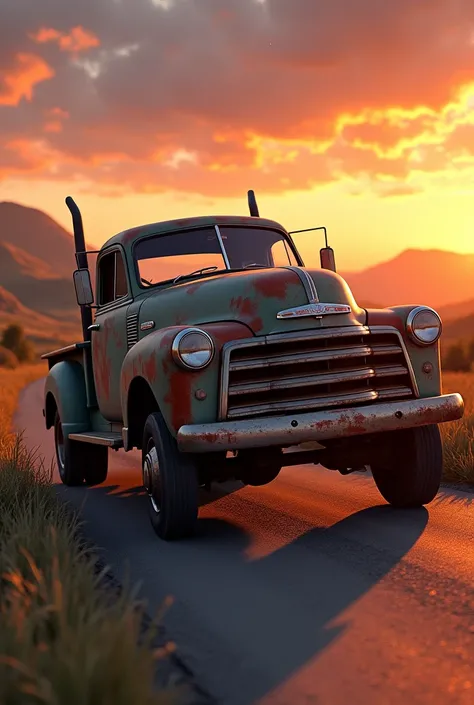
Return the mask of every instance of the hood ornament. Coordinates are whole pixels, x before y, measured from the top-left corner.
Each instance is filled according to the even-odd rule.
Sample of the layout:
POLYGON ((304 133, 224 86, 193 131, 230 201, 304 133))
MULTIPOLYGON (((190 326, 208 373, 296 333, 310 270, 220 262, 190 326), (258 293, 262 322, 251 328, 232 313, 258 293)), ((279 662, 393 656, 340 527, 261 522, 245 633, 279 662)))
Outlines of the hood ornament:
POLYGON ((333 303, 323 303, 312 301, 307 304, 283 310, 277 313, 277 319, 283 319, 305 317, 314 317, 319 319, 326 315, 345 314, 351 313, 351 308, 349 305, 333 303))

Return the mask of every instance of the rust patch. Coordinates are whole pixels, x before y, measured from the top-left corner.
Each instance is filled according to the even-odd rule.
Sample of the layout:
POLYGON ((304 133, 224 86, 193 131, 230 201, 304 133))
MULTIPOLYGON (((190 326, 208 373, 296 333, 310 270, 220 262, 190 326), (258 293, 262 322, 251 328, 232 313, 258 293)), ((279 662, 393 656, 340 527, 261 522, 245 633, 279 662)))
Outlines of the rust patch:
POLYGON ((196 437, 199 439, 211 445, 220 442, 222 443, 223 441, 230 445, 235 442, 235 434, 224 428, 218 430, 214 432, 205 432, 200 436, 196 437))
POLYGON ((273 270, 258 272, 255 277, 253 284, 255 291, 262 296, 275 298, 281 300, 285 300, 287 293, 287 289, 292 275, 298 278, 298 282, 300 281, 296 274, 290 270, 280 269, 273 269, 273 270))
POLYGON ((162 365, 163 373, 168 382, 168 391, 163 401, 170 407, 171 413, 171 423, 174 429, 177 430, 191 419, 192 413, 192 389, 194 384, 201 376, 199 372, 190 373, 177 368, 170 356, 163 358, 162 365))
POLYGON ((100 337, 96 336, 92 345, 93 369, 97 395, 100 401, 108 400, 110 396, 111 374, 111 359, 109 356, 109 344, 113 320, 107 319, 102 324, 103 328, 100 337))
POLYGON ((258 305, 256 300, 252 298, 239 296, 239 297, 230 299, 230 307, 233 312, 247 322, 254 332, 259 332, 263 327, 263 321, 258 315, 258 305))
POLYGON ((142 363, 141 366, 145 375, 145 378, 152 383, 156 382, 158 372, 157 363, 157 357, 156 353, 153 349, 146 362, 142 363))
POLYGON ((125 231, 122 236, 122 244, 126 245, 133 241, 136 237, 142 234, 145 230, 145 226, 138 226, 125 231))

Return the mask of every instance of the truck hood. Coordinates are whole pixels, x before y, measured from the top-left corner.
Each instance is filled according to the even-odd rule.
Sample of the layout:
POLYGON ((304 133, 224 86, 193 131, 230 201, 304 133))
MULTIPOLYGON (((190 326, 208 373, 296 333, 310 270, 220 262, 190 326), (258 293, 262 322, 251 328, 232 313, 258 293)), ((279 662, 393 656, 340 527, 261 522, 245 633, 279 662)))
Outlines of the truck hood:
POLYGON ((153 321, 155 330, 173 325, 196 325, 224 321, 238 321, 247 325, 253 334, 262 335, 314 328, 353 325, 364 325, 367 313, 357 305, 350 289, 344 279, 337 274, 327 270, 301 269, 302 278, 296 270, 282 267, 229 273, 175 285, 148 293, 140 305, 139 322, 153 321), (312 316, 278 319, 277 314, 284 310, 308 304, 309 299, 304 282, 305 271, 314 283, 319 301, 330 304, 344 304, 350 306, 351 312, 326 315, 319 319, 312 316))

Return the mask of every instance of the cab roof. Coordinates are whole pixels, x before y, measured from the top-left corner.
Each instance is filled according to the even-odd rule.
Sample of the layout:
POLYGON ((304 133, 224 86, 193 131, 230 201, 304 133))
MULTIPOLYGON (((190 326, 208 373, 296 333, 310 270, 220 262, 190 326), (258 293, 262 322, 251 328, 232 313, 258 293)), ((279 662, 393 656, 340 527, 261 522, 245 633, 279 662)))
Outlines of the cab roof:
POLYGON ((115 235, 105 242, 101 249, 101 251, 114 245, 121 245, 126 248, 132 244, 138 239, 150 235, 177 232, 189 229, 201 227, 219 225, 257 227, 276 229, 280 231, 286 232, 282 225, 275 221, 263 218, 250 216, 231 216, 216 215, 212 216, 203 216, 169 220, 139 226, 125 230, 115 235))

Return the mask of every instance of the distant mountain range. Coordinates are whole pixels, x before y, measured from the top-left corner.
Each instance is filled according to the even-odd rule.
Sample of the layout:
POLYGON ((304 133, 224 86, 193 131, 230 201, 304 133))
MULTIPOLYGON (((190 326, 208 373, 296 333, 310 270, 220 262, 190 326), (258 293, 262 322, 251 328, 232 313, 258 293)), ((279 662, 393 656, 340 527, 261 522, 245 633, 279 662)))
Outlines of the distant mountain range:
POLYGON ((39 209, 28 208, 11 202, 0 202, 0 330, 12 322, 19 322, 41 351, 54 345, 74 341, 80 333, 80 317, 72 284, 72 271, 76 268, 72 235, 39 209))
MULTIPOLYGON (((49 348, 51 344, 72 342, 80 335, 80 317, 72 284, 72 271, 76 268, 72 235, 42 211, 9 202, 0 202, 0 330, 13 321, 20 322, 40 350, 49 348)), ((402 304, 424 304, 434 307, 444 320, 444 340, 474 336, 474 255, 465 255, 439 250, 422 250, 408 249, 392 259, 361 271, 340 273, 347 281, 360 305, 373 308, 402 304)))
POLYGON ((474 301, 474 255, 466 255, 440 250, 423 250, 407 249, 392 259, 361 271, 341 273, 349 284, 357 300, 370 300, 380 302, 383 306, 407 303, 417 303, 426 304, 438 309, 445 309, 453 304, 457 307, 471 306, 465 302, 474 301))

